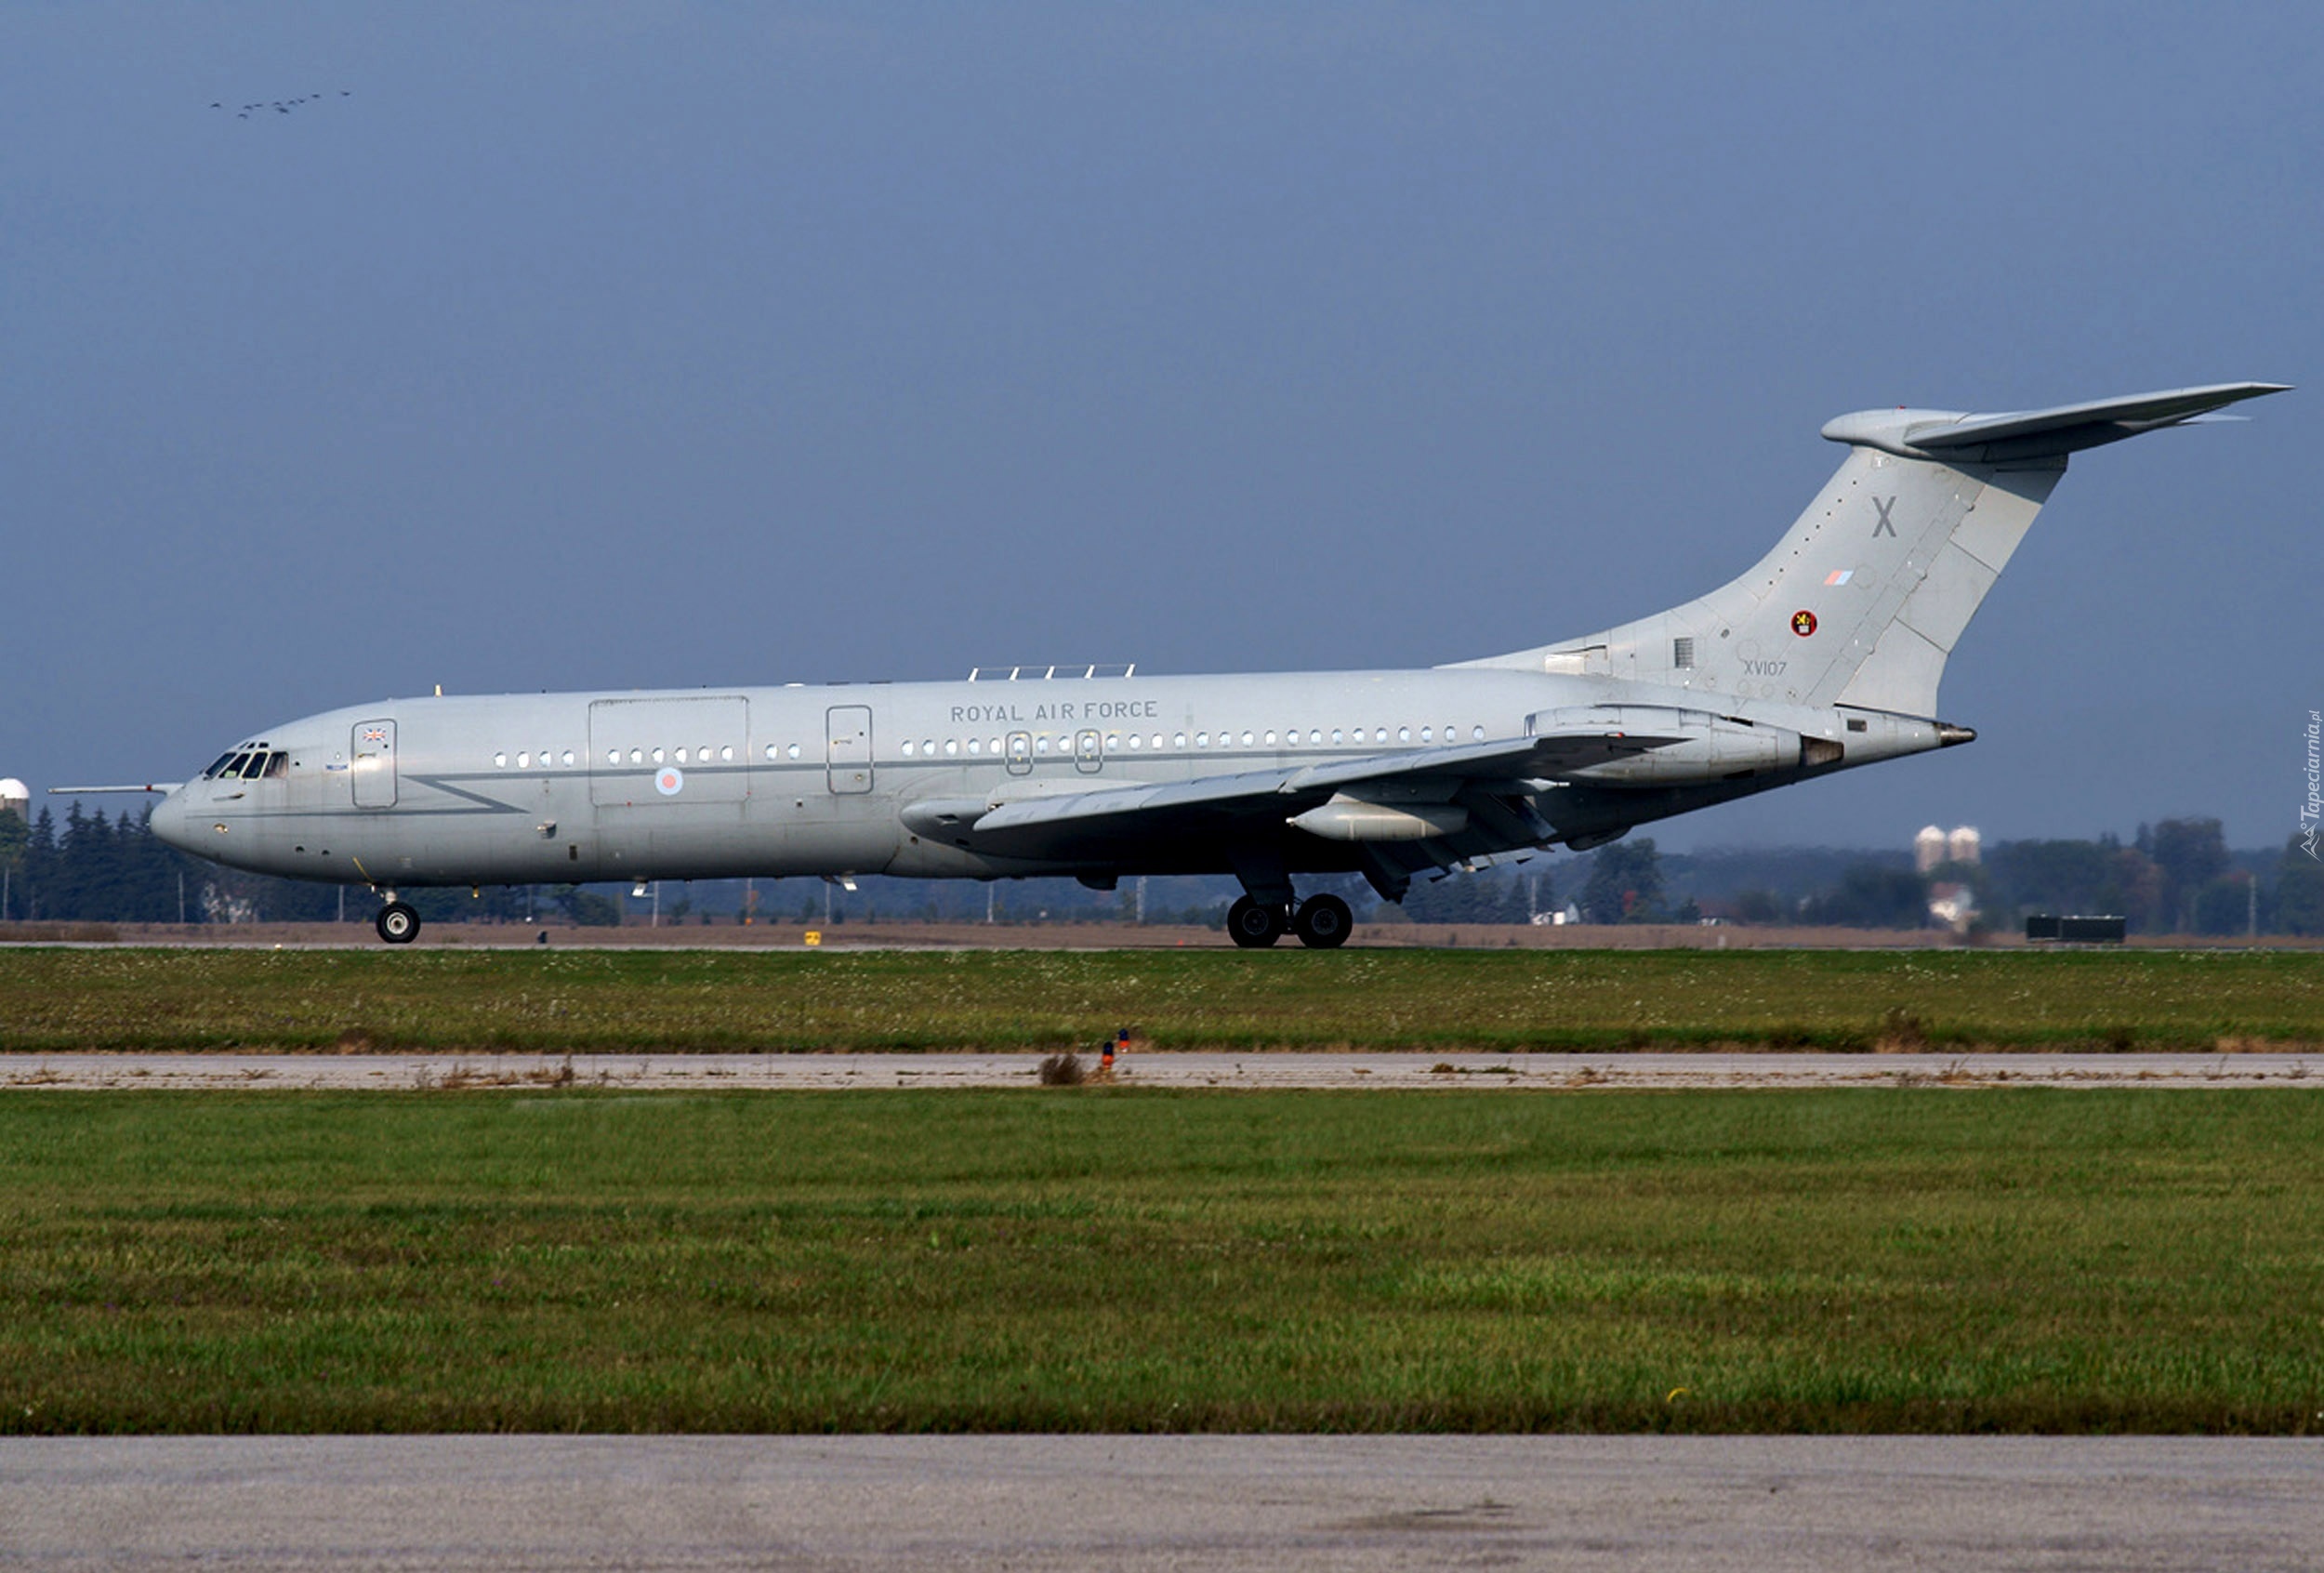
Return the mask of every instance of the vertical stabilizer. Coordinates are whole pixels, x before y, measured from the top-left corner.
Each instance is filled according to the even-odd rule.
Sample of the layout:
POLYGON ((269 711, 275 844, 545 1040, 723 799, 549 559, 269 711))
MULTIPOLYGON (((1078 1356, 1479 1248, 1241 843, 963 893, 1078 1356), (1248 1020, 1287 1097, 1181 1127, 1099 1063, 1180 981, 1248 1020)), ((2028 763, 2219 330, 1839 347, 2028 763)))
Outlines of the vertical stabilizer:
POLYGON ((1822 434, 1851 446, 1846 459, 1774 549, 1749 572, 1702 598, 1596 635, 1466 665, 1507 667, 1644 681, 1718 696, 1934 717, 1945 661, 2066 469, 2067 454, 2203 416, 2227 403, 2281 390, 2278 384, 2236 384, 2144 395, 1997 416, 1911 409, 1863 412, 1829 422, 1822 434))

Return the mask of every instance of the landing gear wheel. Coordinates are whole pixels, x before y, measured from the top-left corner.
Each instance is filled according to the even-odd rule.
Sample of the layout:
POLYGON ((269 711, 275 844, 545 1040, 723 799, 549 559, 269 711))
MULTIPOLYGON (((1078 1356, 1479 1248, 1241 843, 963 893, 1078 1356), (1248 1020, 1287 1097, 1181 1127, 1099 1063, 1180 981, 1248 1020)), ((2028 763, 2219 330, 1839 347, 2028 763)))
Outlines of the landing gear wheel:
POLYGON ((1234 901, 1227 915, 1226 927, 1235 943, 1243 948, 1262 948, 1274 945, 1286 929, 1284 915, 1280 907, 1259 902, 1247 894, 1234 901))
POLYGON ((1292 922, 1301 944, 1310 948, 1327 949, 1336 948, 1344 944, 1352 929, 1352 912, 1347 903, 1335 895, 1325 893, 1312 896, 1299 905, 1292 922))
POLYGON ((381 940, 390 945, 403 945, 411 943, 416 936, 422 924, 416 908, 400 902, 392 902, 382 907, 374 923, 381 940))

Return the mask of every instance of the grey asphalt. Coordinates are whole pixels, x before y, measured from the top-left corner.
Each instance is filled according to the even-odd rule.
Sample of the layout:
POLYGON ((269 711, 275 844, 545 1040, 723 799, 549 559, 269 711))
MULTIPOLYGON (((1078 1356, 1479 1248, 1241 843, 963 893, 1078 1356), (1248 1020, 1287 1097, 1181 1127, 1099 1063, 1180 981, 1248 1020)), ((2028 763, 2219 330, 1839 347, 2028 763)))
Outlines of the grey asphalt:
POLYGON ((2314 1569, 2324 1557, 2324 1443, 2288 1439, 1246 1437, 677 1438, 464 1436, 0 1440, 0 1567, 518 1569, 799 1568, 1207 1569, 1516 1567, 1555 1569, 2314 1569))
MULTIPOLYGON (((1183 1088, 1437 1088, 1547 1090, 1851 1086, 1969 1088, 2013 1085, 2186 1088, 2324 1086, 2324 1055, 2187 1053, 1820 1054, 1816 1053, 1259 1053, 1145 1051, 1121 1057, 1112 1074, 1120 1084, 1183 1088)), ((374 1090, 536 1087, 564 1078, 588 1085, 637 1089, 851 1089, 1028 1086, 1037 1080, 1039 1055, 978 1053, 494 1055, 435 1053, 327 1054, 155 1053, 0 1054, 0 1088, 374 1090)))

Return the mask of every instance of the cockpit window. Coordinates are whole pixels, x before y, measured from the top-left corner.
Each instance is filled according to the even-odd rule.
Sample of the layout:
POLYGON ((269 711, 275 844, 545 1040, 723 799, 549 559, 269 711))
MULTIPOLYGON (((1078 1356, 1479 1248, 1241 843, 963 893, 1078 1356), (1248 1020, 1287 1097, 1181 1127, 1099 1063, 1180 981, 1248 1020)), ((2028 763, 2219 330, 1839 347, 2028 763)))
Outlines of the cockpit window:
POLYGON ((289 763, 287 751, 236 750, 221 757, 204 773, 205 779, 233 780, 280 779, 286 776, 289 763))

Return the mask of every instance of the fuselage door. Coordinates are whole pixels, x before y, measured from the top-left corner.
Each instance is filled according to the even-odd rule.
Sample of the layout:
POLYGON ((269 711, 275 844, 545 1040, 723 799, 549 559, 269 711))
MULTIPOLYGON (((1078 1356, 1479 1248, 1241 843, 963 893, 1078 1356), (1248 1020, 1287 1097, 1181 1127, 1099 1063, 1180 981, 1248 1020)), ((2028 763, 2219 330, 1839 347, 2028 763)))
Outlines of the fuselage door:
POLYGON ((1075 761, 1076 770, 1084 773, 1095 773, 1101 772, 1103 761, 1103 740, 1100 733, 1094 730, 1082 730, 1075 735, 1075 761))
POLYGON ((827 709, 827 787, 832 794, 863 794, 873 790, 872 711, 865 706, 839 706, 827 709))
POLYGON ((1006 737, 1006 768, 1010 774, 1019 776, 1029 775, 1033 767, 1033 740, 1030 732, 1012 732, 1006 737))
POLYGON ((389 808, 397 801, 397 775, 395 760, 396 723, 391 718, 357 722, 351 730, 350 754, 352 800, 357 808, 389 808))

